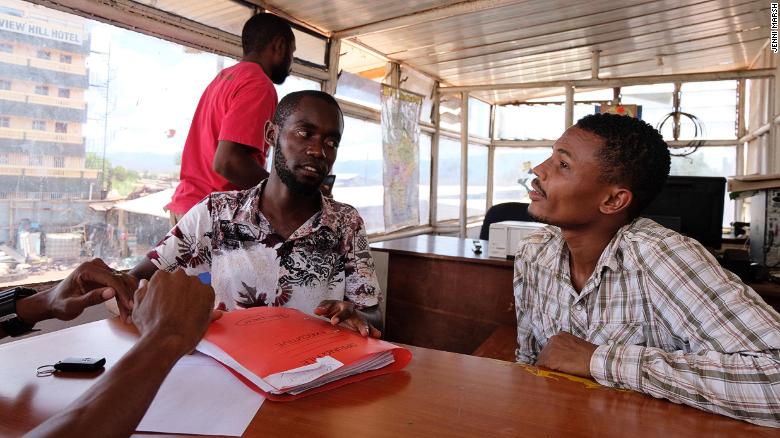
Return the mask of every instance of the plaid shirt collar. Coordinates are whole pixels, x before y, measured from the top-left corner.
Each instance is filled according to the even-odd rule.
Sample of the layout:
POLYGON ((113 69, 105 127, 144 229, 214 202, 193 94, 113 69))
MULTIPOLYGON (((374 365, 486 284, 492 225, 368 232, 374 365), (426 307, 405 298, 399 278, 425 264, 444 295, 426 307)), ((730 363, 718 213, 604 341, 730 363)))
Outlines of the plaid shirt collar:
MULTIPOLYGON (((628 240, 634 240, 636 232, 643 227, 645 219, 638 218, 620 228, 603 251, 597 262, 594 270, 596 287, 600 285, 605 269, 615 272, 623 269, 624 252, 621 248, 621 242, 628 240)), ((569 258, 570 254, 560 227, 550 226, 544 228, 546 232, 537 234, 531 237, 536 244, 546 244, 548 254, 552 254, 556 256, 546 259, 553 264, 546 267, 557 272, 570 281, 569 258)))

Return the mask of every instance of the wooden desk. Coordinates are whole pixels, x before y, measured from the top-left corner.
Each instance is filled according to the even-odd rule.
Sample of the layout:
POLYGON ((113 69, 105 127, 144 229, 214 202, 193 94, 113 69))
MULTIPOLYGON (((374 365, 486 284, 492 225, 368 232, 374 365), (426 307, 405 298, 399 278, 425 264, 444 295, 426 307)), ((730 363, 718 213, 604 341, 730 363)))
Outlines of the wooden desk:
POLYGON ((486 241, 482 241, 482 254, 474 254, 472 250, 472 240, 441 236, 422 235, 371 244, 371 250, 387 252, 389 256, 386 308, 385 337, 391 341, 452 352, 471 354, 500 326, 516 326, 512 284, 513 264, 510 260, 487 257, 488 246, 486 241))
MULTIPOLYGON (((495 360, 420 348, 410 347, 415 357, 404 371, 371 379, 290 402, 265 402, 243 436, 250 437, 289 437, 294 436, 343 437, 484 437, 489 436, 512 437, 692 437, 777 436, 777 430, 757 426, 635 393, 601 387, 589 388, 580 381, 540 376, 538 369, 495 360)), ((62 409, 95 382, 97 376, 36 378, 36 366, 69 355, 106 357, 109 369, 133 343, 135 336, 131 329, 114 319, 100 321, 0 346, 0 436, 19 436, 62 409)))

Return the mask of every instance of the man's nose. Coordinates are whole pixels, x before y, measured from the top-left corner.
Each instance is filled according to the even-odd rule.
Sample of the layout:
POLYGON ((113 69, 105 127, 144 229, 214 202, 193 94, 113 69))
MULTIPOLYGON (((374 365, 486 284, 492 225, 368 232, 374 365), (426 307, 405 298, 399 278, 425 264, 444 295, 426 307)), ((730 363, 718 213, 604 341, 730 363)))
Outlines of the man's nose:
POLYGON ((306 151, 307 155, 314 157, 319 157, 326 158, 325 149, 324 144, 320 140, 314 139, 309 144, 306 151))
POLYGON ((546 175, 545 167, 548 162, 550 159, 549 157, 548 159, 536 166, 532 169, 533 174, 537 176, 540 180, 543 180, 546 175))

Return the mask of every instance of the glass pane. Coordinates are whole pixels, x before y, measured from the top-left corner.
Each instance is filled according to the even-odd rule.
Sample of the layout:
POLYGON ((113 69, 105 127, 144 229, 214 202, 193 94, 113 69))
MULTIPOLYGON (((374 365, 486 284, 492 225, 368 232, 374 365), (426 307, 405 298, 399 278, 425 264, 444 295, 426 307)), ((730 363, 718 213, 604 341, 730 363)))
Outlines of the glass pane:
POLYGON ((207 2, 183 2, 179 0, 135 0, 141 3, 215 28, 240 36, 244 23, 255 13, 253 8, 231 0, 211 0, 207 2))
POLYGON ((379 110, 381 106, 380 95, 381 83, 345 71, 341 71, 337 82, 336 97, 352 102, 379 110))
MULTIPOLYGON (((667 115, 673 111, 673 100, 674 84, 655 84, 653 85, 644 85, 624 87, 621 90, 621 103, 641 105, 642 109, 641 114, 641 119, 653 126, 657 128, 667 115)), ((669 139, 673 138, 673 121, 669 117, 664 124, 661 133, 665 139, 669 139)))
POLYGON ((441 136, 439 140, 439 146, 437 192, 437 211, 436 218, 437 222, 459 218, 460 182, 460 169, 461 147, 459 140, 441 136))
POLYGON ((321 83, 310 79, 289 75, 282 85, 275 85, 278 99, 280 100, 289 93, 305 90, 321 90, 321 83))
POLYGON ((12 211, 7 202, 0 215, 0 239, 32 264, 0 264, 0 285, 10 281, 26 283, 64 278, 77 263, 93 257, 101 257, 114 267, 132 267, 169 229, 169 220, 163 208, 179 174, 180 154, 202 91, 220 70, 236 61, 106 24, 19 1, 3 0, 0 19, 18 22, 20 31, 0 30, 0 81, 0 158, 0 199, 14 199, 12 211), (141 200, 141 210, 121 206, 120 202, 141 200), (39 29, 35 34, 23 30, 39 29))
POLYGON ((423 101, 420 119, 421 121, 430 123, 432 120, 432 113, 433 103, 432 98, 433 88, 435 84, 434 80, 412 69, 401 66, 401 88, 414 92, 423 96, 423 101))
POLYGON ((430 193, 431 157, 431 143, 432 139, 430 134, 421 133, 419 139, 420 144, 419 153, 419 187, 420 219, 420 225, 425 225, 429 224, 430 193))
POLYGON ((441 96, 439 111, 440 113, 440 127, 444 129, 460 132, 460 122, 461 98, 459 94, 446 94, 441 96))
POLYGON ((565 110, 562 104, 551 104, 549 105, 513 105, 499 106, 496 113, 497 135, 498 139, 523 140, 557 139, 564 132, 565 118, 565 110))
MULTIPOLYGON (((717 81, 713 82, 682 83, 681 111, 692 115, 699 119, 703 128, 703 133, 699 133, 695 138, 700 139, 736 139, 736 123, 737 85, 736 81, 717 81)), ((695 134, 694 124, 686 116, 681 116, 681 126, 680 139, 693 139, 695 134)))
POLYGON ((530 203, 525 186, 517 180, 526 178, 528 186, 533 178, 531 169, 541 163, 549 157, 552 151, 550 147, 533 148, 496 148, 495 152, 493 181, 494 181, 493 205, 506 202, 521 202, 530 203))
POLYGON ((595 114, 597 105, 595 104, 575 104, 573 111, 573 122, 576 124, 578 120, 588 115, 595 114))
POLYGON ((489 137, 490 111, 490 105, 480 100, 473 98, 469 98, 469 111, 468 115, 469 121, 469 136, 476 136, 485 138, 489 137))
POLYGON ((327 51, 327 42, 323 37, 315 36, 309 33, 293 28, 293 32, 296 40, 296 49, 294 55, 297 59, 321 66, 325 66, 325 63, 327 51))
POLYGON ((613 98, 613 92, 612 88, 608 89, 581 91, 575 88, 574 101, 611 101, 613 98))
POLYGON ((333 171, 337 178, 333 190, 334 199, 351 205, 358 209, 366 225, 368 233, 384 232, 383 193, 382 140, 380 124, 345 116, 344 132, 333 171))
POLYGON ((488 153, 488 146, 469 144, 468 149, 468 176, 467 199, 467 216, 470 217, 484 215, 486 207, 487 181, 488 153))
MULTIPOLYGON (((725 147, 702 147, 692 154, 686 157, 673 157, 672 161, 670 174, 682 176, 721 176, 727 178, 736 174, 736 146, 729 146, 725 147)), ((725 196, 724 209, 723 226, 728 227, 734 221, 735 201, 730 200, 727 192, 725 196)))

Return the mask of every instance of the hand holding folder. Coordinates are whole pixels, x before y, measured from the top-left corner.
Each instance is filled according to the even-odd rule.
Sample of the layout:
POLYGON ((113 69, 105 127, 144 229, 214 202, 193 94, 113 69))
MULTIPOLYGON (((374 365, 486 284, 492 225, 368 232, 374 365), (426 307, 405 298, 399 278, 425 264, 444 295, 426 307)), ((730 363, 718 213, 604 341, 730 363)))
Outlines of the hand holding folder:
POLYGON ((397 371, 405 367, 411 358, 410 351, 378 339, 366 338, 351 330, 332 325, 314 316, 304 314, 298 310, 280 307, 258 307, 228 312, 219 320, 211 324, 204 338, 196 349, 212 357, 254 385, 271 400, 287 400, 337 387, 374 376, 397 371))

